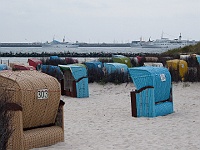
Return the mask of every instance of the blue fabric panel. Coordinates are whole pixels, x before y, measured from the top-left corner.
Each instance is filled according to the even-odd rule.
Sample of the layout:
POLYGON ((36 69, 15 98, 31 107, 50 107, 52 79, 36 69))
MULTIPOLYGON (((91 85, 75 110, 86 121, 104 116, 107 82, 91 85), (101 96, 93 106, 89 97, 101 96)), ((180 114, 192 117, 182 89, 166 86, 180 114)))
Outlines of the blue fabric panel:
POLYGON ((58 60, 61 59, 57 56, 50 56, 50 60, 58 60))
POLYGON ((80 78, 88 76, 87 75, 87 71, 85 67, 79 66, 69 65, 71 71, 73 76, 75 79, 75 80, 79 80, 80 78))
POLYGON ((83 79, 76 83, 77 97, 78 98, 82 98, 89 97, 89 93, 88 82, 88 78, 83 78, 83 79))
POLYGON ((164 100, 168 99, 170 95, 171 81, 171 76, 167 68, 161 67, 157 67, 148 66, 144 67, 141 67, 129 68, 129 72, 130 76, 131 77, 136 88, 139 89, 146 86, 153 86, 155 91, 154 92, 155 102, 163 101, 164 100))
POLYGON ((5 64, 0 64, 0 70, 8 70, 8 66, 5 64))
POLYGON ((108 74, 114 73, 116 71, 119 73, 123 71, 125 73, 129 72, 128 71, 128 66, 126 64, 118 63, 104 63, 104 67, 106 68, 108 74))
POLYGON ((85 67, 77 65, 78 66, 71 64, 73 65, 58 65, 65 70, 66 69, 70 69, 71 72, 76 82, 76 88, 77 98, 80 98, 89 97, 88 79, 87 75, 87 71, 85 67))
POLYGON ((150 117, 163 116, 168 114, 173 113, 173 103, 168 101, 164 102, 159 102, 161 103, 155 104, 155 103, 153 95, 153 89, 148 89, 140 93, 136 94, 136 101, 137 113, 137 117, 150 117))
MULTIPOLYGON (((168 114, 173 113, 173 103, 168 101, 168 102, 159 103, 155 105, 155 112, 156 112, 155 116, 163 116, 168 114)), ((152 117, 154 117, 153 115, 152 117)))
POLYGON ((137 93, 136 96, 136 103, 137 113, 137 117, 147 117, 155 115, 155 106, 154 95, 154 91, 151 87, 151 89, 147 89, 141 92, 142 93, 137 93))
POLYGON ((197 60, 200 65, 200 55, 196 55, 197 60))
POLYGON ((42 72, 52 76, 58 79, 59 80, 63 79, 63 73, 60 68, 61 67, 50 65, 41 65, 41 70, 42 72))
POLYGON ((116 69, 112 64, 108 63, 104 63, 104 67, 105 67, 107 73, 110 74, 116 71, 116 69))
POLYGON ((102 62, 96 61, 92 61, 94 62, 85 62, 85 63, 89 70, 90 69, 97 69, 95 68, 102 69, 103 67, 103 66, 102 62))
POLYGON ((96 68, 96 65, 93 63, 89 62, 85 62, 86 67, 87 65, 88 70, 91 70, 96 68))

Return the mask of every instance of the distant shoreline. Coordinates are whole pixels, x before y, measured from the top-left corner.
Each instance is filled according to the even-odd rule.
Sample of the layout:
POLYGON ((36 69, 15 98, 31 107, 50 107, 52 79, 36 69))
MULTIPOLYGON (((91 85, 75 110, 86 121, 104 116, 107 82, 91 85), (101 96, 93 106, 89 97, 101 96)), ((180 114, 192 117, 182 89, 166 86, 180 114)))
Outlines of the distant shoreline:
POLYGON ((40 43, 0 43, 0 47, 42 47, 42 44, 40 43))
MULTIPOLYGON (((78 43, 79 47, 131 47, 130 44, 131 43, 78 43)), ((42 43, 0 43, 0 47, 42 47, 42 43)))

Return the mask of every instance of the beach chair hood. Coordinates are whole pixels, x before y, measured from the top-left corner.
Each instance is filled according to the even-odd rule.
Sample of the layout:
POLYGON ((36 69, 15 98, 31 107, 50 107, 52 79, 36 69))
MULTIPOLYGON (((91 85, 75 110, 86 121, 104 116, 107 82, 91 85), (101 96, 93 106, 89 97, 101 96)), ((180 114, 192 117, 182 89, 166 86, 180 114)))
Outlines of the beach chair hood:
POLYGON ((130 68, 129 71, 130 76, 132 79, 134 84, 137 89, 138 90, 142 88, 147 86, 151 86, 154 87, 155 101, 156 102, 163 100, 168 99, 170 95, 171 81, 171 76, 167 68, 161 67, 155 67, 147 66, 145 67, 138 67, 130 68))
POLYGON ((62 69, 61 70, 65 71, 63 70, 70 70, 75 80, 76 81, 77 81, 84 77, 87 77, 87 72, 85 67, 72 65, 60 65, 58 66, 62 69))

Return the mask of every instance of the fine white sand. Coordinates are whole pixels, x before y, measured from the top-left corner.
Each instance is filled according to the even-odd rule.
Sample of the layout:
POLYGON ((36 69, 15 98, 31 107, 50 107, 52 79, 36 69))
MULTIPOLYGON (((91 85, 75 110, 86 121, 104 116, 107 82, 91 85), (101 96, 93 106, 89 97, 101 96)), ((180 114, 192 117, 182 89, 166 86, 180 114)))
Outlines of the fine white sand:
POLYGON ((96 83, 89 83, 89 92, 90 94, 89 98, 75 98, 64 96, 61 97, 65 102, 64 110, 65 132, 65 142, 58 143, 52 146, 39 148, 37 149, 68 150, 129 150, 172 150, 176 149, 185 150, 195 150, 200 149, 200 83, 188 83, 190 82, 183 83, 173 83, 173 90, 174 110, 175 112, 166 116, 161 116, 153 118, 144 118, 146 117, 136 118, 131 116, 131 104, 130 91, 135 89, 133 83, 117 85, 112 84, 100 85, 96 83))

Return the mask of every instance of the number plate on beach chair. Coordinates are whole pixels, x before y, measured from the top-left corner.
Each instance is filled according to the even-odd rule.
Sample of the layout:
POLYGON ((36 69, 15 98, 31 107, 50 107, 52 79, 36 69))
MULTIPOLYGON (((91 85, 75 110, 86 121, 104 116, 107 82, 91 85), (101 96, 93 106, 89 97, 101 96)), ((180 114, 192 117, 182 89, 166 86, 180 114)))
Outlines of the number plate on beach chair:
POLYGON ((48 99, 48 89, 41 89, 37 91, 37 98, 40 99, 48 99))

